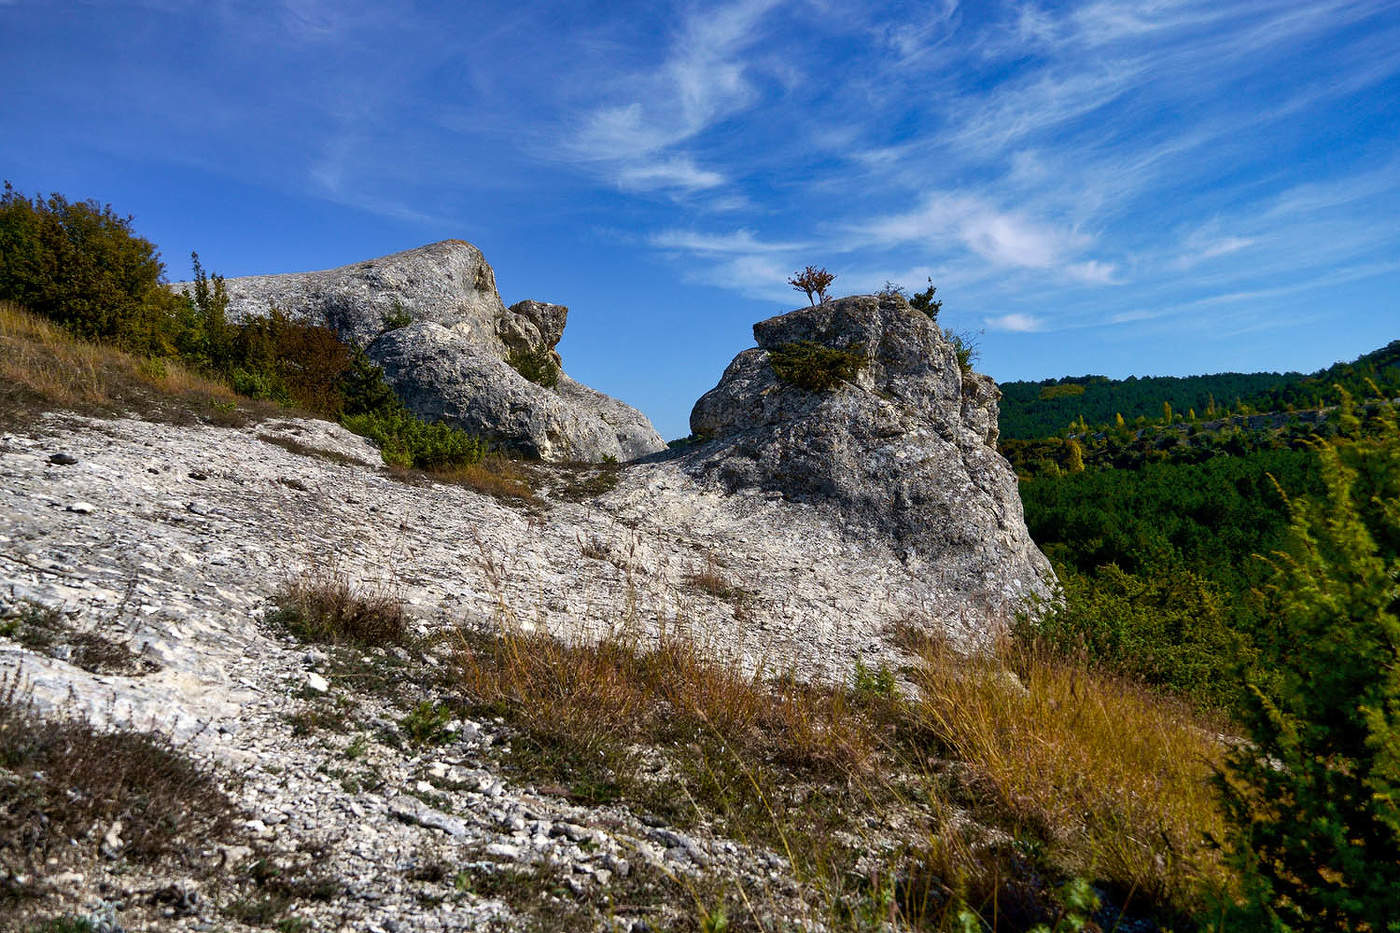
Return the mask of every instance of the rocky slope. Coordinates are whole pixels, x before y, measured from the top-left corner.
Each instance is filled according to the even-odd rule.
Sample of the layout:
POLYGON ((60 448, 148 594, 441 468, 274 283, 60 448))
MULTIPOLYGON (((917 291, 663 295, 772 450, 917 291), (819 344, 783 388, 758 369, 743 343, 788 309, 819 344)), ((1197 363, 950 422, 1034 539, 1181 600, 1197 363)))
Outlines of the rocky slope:
MULTIPOLYGON (((448 240, 395 254, 324 271, 227 279, 230 315, 238 319, 279 309, 295 318, 329 326, 346 341, 364 347, 408 405, 421 416, 448 420, 523 454, 550 460, 601 461, 607 458, 627 460, 662 449, 665 444, 642 412, 560 375, 557 387, 546 387, 526 379, 508 363, 514 353, 562 364, 556 349, 567 321, 567 307, 528 300, 506 307, 497 292, 494 272, 476 247, 461 240, 448 240)), ((190 283, 175 283, 175 290, 187 289, 190 283)))
MULTIPOLYGON (((54 903, 134 929, 245 928, 210 876, 256 880, 272 869, 299 880, 295 929, 440 930, 529 927, 518 905, 480 879, 539 885, 610 912, 612 929, 658 929, 681 922, 685 901, 639 907, 630 900, 648 878, 686 893, 717 873, 765 893, 764 915, 778 925, 805 927, 814 897, 779 853, 698 826, 685 832, 617 805, 580 805, 508 776, 497 751, 514 739, 500 720, 455 720, 443 745, 404 745, 405 708, 364 687, 365 681, 431 685, 460 629, 545 631, 571 642, 615 634, 646 645, 665 633, 686 636, 738 668, 846 684, 856 663, 895 671, 908 662, 896 633, 939 630, 972 647, 999 629, 1026 598, 1047 593, 1049 569, 1026 535, 1009 466, 994 453, 996 389, 986 378, 961 373, 938 329, 904 305, 856 297, 757 324, 759 348, 741 353, 692 416, 707 442, 626 465, 532 466, 536 497, 511 501, 386 470, 371 445, 331 424, 288 418, 238 428, 50 415, 30 431, 0 436, 0 620, 44 608, 135 655, 129 667, 87 669, 62 637, 40 646, 0 636, 0 676, 22 675, 38 709, 166 732, 227 774, 241 812, 241 839, 208 848, 184 873, 130 866, 115 845, 78 847, 44 865, 39 883, 54 903), (333 652, 295 642, 265 617, 278 586, 307 576, 344 581, 402 602, 434 649, 415 659, 399 649, 333 652), (777 378, 770 356, 796 340, 863 354, 861 372, 825 391, 806 391, 777 378), (306 734, 308 717, 343 725, 306 734)), ((428 340, 413 328, 442 330, 453 347, 508 319, 466 311, 454 322, 448 305, 375 341, 387 367, 428 340)), ((555 335, 564 313, 540 305, 519 318, 555 335)), ((539 341, 523 324, 504 340, 539 341)), ((891 827, 880 823, 869 830, 888 845, 891 827)))

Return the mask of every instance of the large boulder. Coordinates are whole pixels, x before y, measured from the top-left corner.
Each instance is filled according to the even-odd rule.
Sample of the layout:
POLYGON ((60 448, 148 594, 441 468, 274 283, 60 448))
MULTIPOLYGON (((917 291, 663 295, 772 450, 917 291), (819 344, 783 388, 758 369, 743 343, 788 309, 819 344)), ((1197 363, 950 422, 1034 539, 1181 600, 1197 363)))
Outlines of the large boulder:
POLYGON ((526 455, 553 461, 614 459, 622 462, 663 449, 665 445, 643 414, 620 401, 593 390, 560 373, 556 384, 550 389, 523 379, 510 365, 463 331, 427 320, 390 331, 371 344, 370 354, 408 407, 425 418, 450 422, 526 455))
POLYGON ((780 493, 786 500, 807 503, 855 538, 874 536, 893 543, 908 564, 924 566, 950 586, 1011 612, 1029 597, 1048 597, 1054 576, 1049 564, 1028 536, 1014 472, 996 450, 999 391, 991 379, 960 367, 954 346, 931 320, 899 297, 854 296, 795 311, 755 324, 756 347, 742 352, 731 362, 717 386, 698 401, 691 415, 692 433, 707 440, 682 456, 686 470, 699 479, 732 492, 749 489, 780 493), (780 377, 772 362, 787 350, 814 346, 847 354, 834 360, 859 369, 827 388, 806 388, 780 377))
POLYGON ((565 306, 525 300, 506 308, 496 289, 494 272, 476 247, 461 240, 448 240, 399 253, 324 271, 226 279, 230 316, 236 320, 268 314, 275 308, 298 320, 330 327, 346 342, 365 348, 408 407, 420 416, 448 421, 482 435, 511 450, 549 460, 626 460, 664 449, 665 445, 645 415, 624 403, 579 384, 562 373, 550 388, 528 380, 510 363, 525 358, 562 367, 557 349, 569 312, 565 306))

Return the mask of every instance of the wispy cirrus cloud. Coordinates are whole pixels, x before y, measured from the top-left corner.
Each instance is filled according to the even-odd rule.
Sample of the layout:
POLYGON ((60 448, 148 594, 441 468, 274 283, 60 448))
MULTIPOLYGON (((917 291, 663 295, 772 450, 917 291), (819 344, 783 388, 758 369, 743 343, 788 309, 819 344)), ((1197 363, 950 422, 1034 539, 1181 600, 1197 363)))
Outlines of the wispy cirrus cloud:
POLYGON ((1071 228, 1032 218, 1021 212, 1003 210, 981 198, 972 195, 941 191, 925 195, 920 206, 912 211, 872 219, 851 231, 856 239, 876 246, 899 246, 911 244, 947 244, 951 239, 995 265, 1041 269, 1064 264, 1091 243, 1090 237, 1071 228))
POLYGON ((724 172, 697 166, 692 155, 676 151, 678 147, 755 101, 757 94, 751 75, 752 64, 745 55, 760 38, 759 23, 784 0, 737 0, 711 10, 691 10, 671 40, 666 56, 657 67, 625 77, 615 100, 595 106, 577 122, 565 144, 565 152, 575 160, 599 168, 621 186, 635 190, 677 189, 685 193, 717 187, 727 180, 724 172))

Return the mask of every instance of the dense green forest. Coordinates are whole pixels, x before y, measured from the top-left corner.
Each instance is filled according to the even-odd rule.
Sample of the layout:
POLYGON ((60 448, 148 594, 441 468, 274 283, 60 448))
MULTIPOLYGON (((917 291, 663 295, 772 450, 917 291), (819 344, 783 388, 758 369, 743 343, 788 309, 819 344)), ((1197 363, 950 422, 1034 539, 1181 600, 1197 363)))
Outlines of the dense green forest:
POLYGON ((1163 421, 1165 403, 1175 417, 1190 420, 1212 420, 1235 414, 1311 409, 1338 403, 1338 386, 1358 398, 1367 398, 1379 392, 1390 397, 1400 394, 1400 339, 1353 361, 1339 363, 1312 374, 1288 373, 1231 373, 1178 377, 1131 377, 1121 380, 1092 375, 1027 382, 1019 381, 1002 383, 1001 431, 1003 438, 1029 440, 1062 434, 1081 419, 1088 427, 1112 426, 1120 415, 1128 425, 1163 421))

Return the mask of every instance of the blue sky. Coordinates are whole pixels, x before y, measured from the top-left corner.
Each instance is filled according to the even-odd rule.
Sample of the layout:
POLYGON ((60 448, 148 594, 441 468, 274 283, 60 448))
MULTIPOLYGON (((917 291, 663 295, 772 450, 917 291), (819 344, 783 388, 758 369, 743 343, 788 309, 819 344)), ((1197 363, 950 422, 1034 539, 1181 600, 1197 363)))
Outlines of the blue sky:
POLYGON ((751 323, 804 302, 783 280, 808 262, 836 272, 835 294, 875 291, 887 279, 917 288, 932 276, 950 328, 980 333, 981 368, 1001 380, 1096 372, 1114 376, 1321 367, 1400 336, 1400 1, 983 3, 739 0, 729 3, 434 3, 333 0, 0 0, 0 173, 22 190, 109 201, 161 248, 174 278, 186 276, 190 249, 226 276, 330 267, 454 236, 482 247, 508 303, 528 296, 572 307, 562 352, 571 375, 642 407, 667 438, 686 434, 689 407, 751 339, 751 323))

